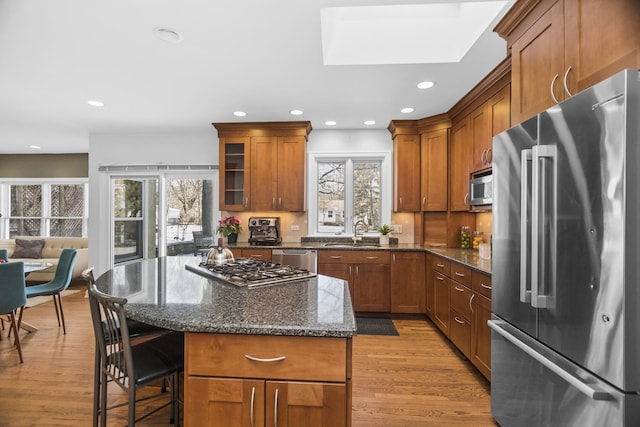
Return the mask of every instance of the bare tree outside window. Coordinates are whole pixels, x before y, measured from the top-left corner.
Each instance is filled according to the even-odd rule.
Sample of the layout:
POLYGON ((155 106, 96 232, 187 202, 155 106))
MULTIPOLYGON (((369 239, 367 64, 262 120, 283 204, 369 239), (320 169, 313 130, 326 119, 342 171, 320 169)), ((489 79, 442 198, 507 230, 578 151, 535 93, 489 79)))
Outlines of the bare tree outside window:
POLYGON ((338 233, 344 232, 345 225, 344 220, 345 186, 345 162, 318 162, 318 231, 338 233))
POLYGON ((377 229, 381 223, 381 162, 358 162, 354 164, 354 222, 362 220, 367 224, 370 229, 377 229))

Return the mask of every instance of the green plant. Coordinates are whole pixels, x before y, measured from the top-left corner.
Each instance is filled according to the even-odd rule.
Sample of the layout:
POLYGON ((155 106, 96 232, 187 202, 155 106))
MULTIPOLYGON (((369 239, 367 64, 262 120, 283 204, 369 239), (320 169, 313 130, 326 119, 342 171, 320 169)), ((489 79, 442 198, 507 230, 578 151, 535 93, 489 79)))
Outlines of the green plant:
POLYGON ((239 219, 234 216, 230 216, 218 221, 217 233, 222 235, 223 237, 227 237, 231 234, 239 234, 242 228, 239 219))
POLYGON ((378 230, 382 235, 386 235, 391 233, 393 231, 392 227, 386 224, 382 224, 378 229, 378 230))

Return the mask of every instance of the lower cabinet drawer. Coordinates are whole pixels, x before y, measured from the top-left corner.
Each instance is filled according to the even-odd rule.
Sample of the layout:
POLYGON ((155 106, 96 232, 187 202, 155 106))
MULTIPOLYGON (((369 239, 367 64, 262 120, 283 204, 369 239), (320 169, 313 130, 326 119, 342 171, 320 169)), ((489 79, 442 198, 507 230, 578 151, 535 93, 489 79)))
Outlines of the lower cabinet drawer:
POLYGON ((470 322, 454 310, 451 310, 451 316, 449 328, 449 338, 460 351, 468 358, 470 357, 471 341, 471 326, 470 322))
POLYGON ((186 333, 185 364, 186 375, 226 377, 343 382, 347 380, 347 362, 348 338, 335 338, 226 334, 204 333, 186 333))
POLYGON ((471 318, 471 308, 470 303, 472 292, 469 288, 451 279, 450 296, 450 302, 451 308, 464 317, 464 318, 469 319, 471 318))

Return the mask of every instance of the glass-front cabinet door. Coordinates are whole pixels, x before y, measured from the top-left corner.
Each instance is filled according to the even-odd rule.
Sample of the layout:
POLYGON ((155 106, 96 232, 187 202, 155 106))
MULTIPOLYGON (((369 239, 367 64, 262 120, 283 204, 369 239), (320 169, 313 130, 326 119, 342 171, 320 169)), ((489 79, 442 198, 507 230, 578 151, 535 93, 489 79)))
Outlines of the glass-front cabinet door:
POLYGON ((250 192, 250 137, 241 137, 237 138, 220 138, 220 163, 221 167, 220 176, 220 209, 224 211, 240 211, 247 210, 251 207, 250 192))

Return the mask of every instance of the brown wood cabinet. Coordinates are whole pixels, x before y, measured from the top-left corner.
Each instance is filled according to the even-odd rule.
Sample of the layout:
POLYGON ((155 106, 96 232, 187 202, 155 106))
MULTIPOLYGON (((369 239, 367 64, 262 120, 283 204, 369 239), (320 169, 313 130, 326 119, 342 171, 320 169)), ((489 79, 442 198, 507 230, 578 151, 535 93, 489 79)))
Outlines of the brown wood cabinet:
POLYGON ((490 167, 490 163, 487 159, 487 154, 492 146, 491 123, 491 118, 489 104, 488 102, 482 105, 471 113, 470 118, 471 141, 473 148, 473 155, 471 171, 477 171, 490 167))
POLYGON ((414 135, 396 135, 393 139, 393 159, 394 163, 393 172, 394 200, 393 209, 397 212, 416 212, 421 210, 420 197, 420 186, 421 160, 420 153, 421 147, 420 136, 416 134, 414 135))
POLYGON ((433 254, 428 254, 429 267, 428 284, 426 290, 426 313, 451 341, 486 378, 490 380, 491 364, 491 331, 487 324, 491 316, 491 276, 473 269, 469 267, 433 254))
POLYGON ((421 211, 446 211, 448 199, 448 136, 449 130, 444 128, 425 133, 420 136, 421 140, 421 146, 420 150, 421 160, 421 182, 420 186, 421 192, 421 211))
POLYGON ((340 278, 348 281, 355 312, 390 312, 390 254, 386 251, 349 251, 330 250, 318 252, 318 273, 340 278))
POLYGON ((306 142, 304 137, 251 137, 251 179, 253 184, 251 194, 251 210, 266 211, 304 211, 306 206, 305 202, 306 186, 305 166, 306 142))
POLYGON ((249 209, 250 179, 250 167, 251 163, 250 150, 250 137, 235 137, 233 138, 220 138, 219 147, 220 171, 220 210, 227 211, 241 211, 249 209))
POLYGON ((512 122, 516 124, 542 111, 556 103, 608 77, 625 68, 640 68, 640 3, 636 0, 519 0, 495 28, 499 35, 506 39, 512 58, 512 122))
POLYGON ((301 212, 306 209, 306 143, 308 134, 311 130, 310 122, 268 122, 264 123, 214 123, 220 138, 220 209, 224 211, 280 211, 301 212))
POLYGON ((351 349, 350 338, 324 338, 186 333, 185 338, 185 426, 296 426, 300 425, 317 426, 350 426, 351 413, 350 356, 351 349))
POLYGON ((472 287, 473 293, 471 301, 471 319, 472 325, 470 359, 476 368, 489 380, 491 376, 491 331, 487 323, 491 316, 491 299, 492 285, 491 276, 477 271, 472 271, 472 287))
POLYGON ((424 252, 401 252, 391 252, 391 299, 390 301, 392 313, 424 313, 425 291, 425 256, 424 252))
POLYGON ((449 162, 449 211, 465 211, 469 209, 469 196, 468 192, 470 168, 472 142, 470 118, 469 116, 452 126, 449 162))

